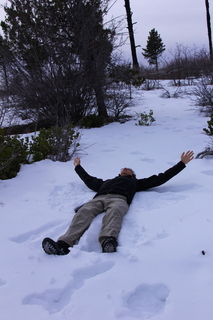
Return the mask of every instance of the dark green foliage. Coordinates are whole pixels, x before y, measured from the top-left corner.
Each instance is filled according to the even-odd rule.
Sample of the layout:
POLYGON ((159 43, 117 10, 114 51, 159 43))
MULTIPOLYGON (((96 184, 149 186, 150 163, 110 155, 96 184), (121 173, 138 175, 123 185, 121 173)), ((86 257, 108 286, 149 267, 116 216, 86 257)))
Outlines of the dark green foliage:
POLYGON ((79 145, 80 134, 74 130, 72 126, 67 126, 63 128, 59 127, 53 127, 49 129, 41 129, 37 136, 32 136, 30 141, 29 136, 24 139, 20 139, 19 136, 13 136, 13 137, 5 135, 2 129, 0 129, 0 179, 9 179, 15 177, 19 171, 22 164, 30 163, 46 159, 50 159, 54 161, 63 161, 61 162, 69 161, 79 145))
POLYGON ((104 121, 103 117, 97 116, 99 115, 92 114, 88 116, 83 119, 81 123, 81 126, 85 128, 91 128, 100 127, 104 125, 104 121))
POLYGON ((213 114, 208 122, 207 120, 208 128, 209 129, 204 128, 203 130, 207 135, 212 136, 213 134, 213 114))
POLYGON ((156 65, 157 72, 158 70, 158 59, 165 50, 165 45, 164 45, 160 36, 158 33, 158 31, 153 28, 149 33, 146 48, 141 49, 145 52, 142 52, 143 56, 147 59, 150 65, 156 65))
POLYGON ((42 160, 46 159, 50 159, 54 161, 60 161, 64 162, 70 160, 71 156, 69 152, 71 145, 73 145, 74 149, 79 146, 78 140, 79 138, 79 133, 74 130, 71 126, 67 126, 63 128, 59 127, 53 127, 49 129, 41 129, 37 137, 32 137, 32 141, 29 144, 29 154, 31 154, 33 162, 42 160))
POLYGON ((106 77, 106 69, 110 62, 113 45, 114 31, 104 26, 103 17, 107 8, 107 1, 95 0, 90 1, 86 0, 34 0, 10 0, 10 5, 5 7, 6 19, 1 24, 4 36, 4 41, 0 42, 0 62, 4 60, 5 74, 5 82, 7 80, 8 93, 11 97, 10 106, 18 108, 22 111, 22 116, 33 121, 47 120, 51 121, 51 126, 57 125, 62 126, 68 123, 77 123, 87 114, 92 102, 99 115, 107 116, 104 96, 106 77))
POLYGON ((144 81, 145 80, 143 76, 141 75, 140 70, 131 68, 131 65, 129 64, 123 64, 121 65, 113 65, 111 68, 110 73, 110 77, 116 82, 122 82, 128 85, 132 85, 136 87, 140 87, 144 81))
POLYGON ((153 116, 153 110, 150 110, 149 114, 145 113, 147 112, 141 113, 139 114, 140 118, 138 121, 139 122, 135 125, 144 126, 149 126, 154 122, 156 121, 153 116))
POLYGON ((27 149, 28 147, 24 139, 20 139, 17 135, 12 137, 4 135, 4 133, 2 129, 0 129, 0 179, 4 180, 5 179, 9 179, 15 177, 19 171, 22 163, 27 163, 26 157, 27 159, 27 149))

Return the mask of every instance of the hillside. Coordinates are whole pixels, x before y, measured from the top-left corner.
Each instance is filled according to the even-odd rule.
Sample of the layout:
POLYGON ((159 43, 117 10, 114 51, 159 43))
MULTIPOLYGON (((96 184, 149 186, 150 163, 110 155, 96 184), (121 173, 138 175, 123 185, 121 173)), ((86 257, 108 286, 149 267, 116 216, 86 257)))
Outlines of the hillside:
MULTIPOLYGON (((86 187, 74 171, 73 161, 63 163, 47 160, 28 165, 24 165, 16 178, 10 180, 0 181, 0 210, 1 218, 0 231, 1 247, 0 288, 1 292, 0 307, 1 319, 8 320, 131 320, 143 319, 168 320, 211 320, 213 312, 212 300, 213 296, 213 220, 212 215, 213 199, 212 195, 213 157, 191 161, 183 171, 164 185, 148 191, 137 193, 124 220, 119 239, 118 252, 104 255, 97 240, 103 215, 98 216, 76 246, 71 251, 67 256, 48 256, 42 251, 41 244, 44 237, 56 239, 65 232, 74 214, 74 208, 93 197, 94 193, 86 187)), ((187 94, 178 99, 162 99, 160 90, 146 92, 137 90, 135 93, 136 105, 131 112, 148 112, 152 109, 156 120, 152 126, 136 126, 137 119, 133 119, 123 124, 113 123, 100 128, 82 130, 81 149, 78 154, 86 171, 90 174, 105 179, 115 177, 123 166, 133 168, 139 178, 145 177, 162 172, 178 162, 183 151, 193 150, 196 154, 204 149, 209 137, 202 132, 208 119, 199 115, 187 94)), ((171 91, 176 89, 168 87, 171 91)))

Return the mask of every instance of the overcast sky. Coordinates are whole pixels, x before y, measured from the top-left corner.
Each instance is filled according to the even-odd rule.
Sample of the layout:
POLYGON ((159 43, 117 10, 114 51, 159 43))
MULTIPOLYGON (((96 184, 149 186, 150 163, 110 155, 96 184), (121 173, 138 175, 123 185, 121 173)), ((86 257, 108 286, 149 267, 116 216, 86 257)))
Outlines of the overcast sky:
MULTIPOLYGON (((192 47, 194 46, 201 47, 205 46, 208 50, 208 39, 207 30, 206 13, 205 0, 130 0, 131 9, 133 13, 132 18, 133 22, 138 22, 134 25, 135 33, 135 39, 136 45, 141 45, 142 49, 146 47, 147 39, 151 29, 155 28, 161 36, 167 50, 175 48, 177 43, 192 47)), ((109 13, 115 15, 125 15, 124 0, 118 0, 109 13)), ((209 0, 211 19, 213 22, 213 0, 209 0)), ((142 59, 141 49, 140 46, 137 50, 138 60, 142 59)), ((127 56, 130 55, 130 49, 127 44, 124 49, 127 56)))
MULTIPOLYGON (((154 28, 158 31, 166 47, 165 55, 169 54, 169 50, 174 49, 178 43, 191 47, 195 46, 200 48, 204 46, 208 49, 208 42, 206 16, 205 0, 130 0, 130 4, 133 14, 132 18, 133 22, 138 22, 134 25, 135 33, 135 39, 136 45, 140 45, 142 48, 146 47, 147 40, 150 30, 154 28)), ((121 16, 125 17, 125 13, 124 0, 117 0, 116 2, 109 12, 109 16, 121 16)), ((131 59, 130 45, 126 44, 123 48, 126 58, 131 59)), ((211 19, 213 22, 213 0, 209 0, 211 19)), ((137 47, 138 60, 142 61, 141 47, 137 47)), ((0 20, 4 19, 4 12, 3 8, 0 8, 0 20)), ((5 4, 7 0, 0 0, 0 4, 5 4)))

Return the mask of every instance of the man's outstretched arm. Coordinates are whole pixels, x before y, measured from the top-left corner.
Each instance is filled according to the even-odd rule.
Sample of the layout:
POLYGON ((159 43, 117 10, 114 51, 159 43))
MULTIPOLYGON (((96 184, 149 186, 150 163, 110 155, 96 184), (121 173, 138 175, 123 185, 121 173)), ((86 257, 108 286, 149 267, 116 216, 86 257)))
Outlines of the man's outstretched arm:
POLYGON ((188 151, 185 153, 184 151, 181 156, 181 160, 185 165, 189 162, 194 159, 194 152, 192 151, 188 151))
POLYGON ((81 163, 80 158, 77 157, 75 158, 73 163, 76 168, 77 165, 81 165, 79 164, 81 163))
POLYGON ((154 175, 148 178, 138 180, 138 190, 136 191, 140 191, 147 190, 147 189, 159 186, 163 184, 172 178, 185 168, 186 164, 190 162, 194 157, 194 152, 192 151, 188 151, 185 153, 184 151, 181 155, 181 161, 180 161, 175 165, 163 173, 157 174, 159 175, 154 175))
POLYGON ((81 162, 79 157, 75 158, 73 163, 75 167, 75 171, 87 186, 89 188, 96 192, 99 190, 103 182, 103 180, 89 175, 83 168, 81 165, 81 162))

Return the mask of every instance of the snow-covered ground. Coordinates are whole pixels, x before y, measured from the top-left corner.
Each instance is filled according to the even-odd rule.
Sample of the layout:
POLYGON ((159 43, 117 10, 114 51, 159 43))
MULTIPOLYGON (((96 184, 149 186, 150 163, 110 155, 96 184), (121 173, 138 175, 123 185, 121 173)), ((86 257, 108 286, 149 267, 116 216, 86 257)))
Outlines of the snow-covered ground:
MULTIPOLYGON (((65 232, 74 214, 74 207, 92 198, 94 193, 86 187, 74 171, 73 160, 66 163, 54 162, 47 160, 29 165, 24 165, 16 178, 0 182, 0 241, 1 245, 0 284, 0 319, 6 320, 132 320, 152 318, 156 320, 211 320, 213 312, 213 191, 213 157, 192 160, 183 171, 164 185, 148 191, 137 193, 124 220, 119 239, 118 252, 104 255, 97 240, 103 215, 98 216, 76 246, 65 256, 50 256, 45 254, 41 247, 42 239, 47 236, 56 239, 65 232)), ((79 155, 83 166, 89 174, 105 179, 115 177, 123 166, 132 167, 139 178, 145 177, 162 172, 179 161, 182 151, 194 150, 195 154, 203 150, 209 140, 202 129, 207 126, 207 118, 198 115, 189 97, 185 96, 178 99, 162 99, 160 90, 146 92, 137 91, 137 105, 133 112, 148 112, 152 108, 156 122, 150 127, 135 126, 136 119, 123 124, 113 123, 101 128, 83 130, 79 155)))

